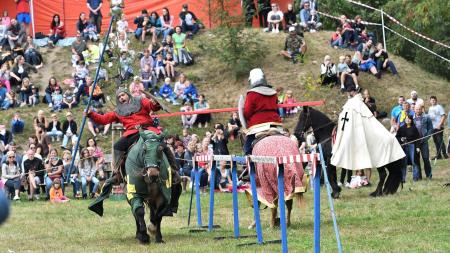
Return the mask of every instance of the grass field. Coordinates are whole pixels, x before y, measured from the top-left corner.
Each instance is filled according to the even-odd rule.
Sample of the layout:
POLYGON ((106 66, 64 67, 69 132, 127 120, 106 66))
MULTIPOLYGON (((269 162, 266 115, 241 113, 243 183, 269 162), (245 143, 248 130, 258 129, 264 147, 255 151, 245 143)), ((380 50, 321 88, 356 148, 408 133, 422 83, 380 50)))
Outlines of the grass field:
MULTIPOLYGON (((162 231, 165 244, 140 245, 134 238, 135 224, 128 205, 125 201, 105 201, 105 216, 101 218, 87 209, 89 200, 73 200, 66 204, 53 204, 43 201, 28 202, 24 200, 12 203, 12 216, 0 229, 0 247, 3 252, 234 252, 280 252, 280 245, 251 246, 242 248, 235 245, 244 242, 250 242, 257 239, 228 240, 218 241, 212 239, 217 236, 233 235, 233 219, 231 194, 216 194, 215 223, 222 227, 211 233, 191 233, 186 229, 189 203, 189 194, 185 193, 181 196, 179 213, 174 217, 163 219, 162 231)), ((373 199, 368 197, 374 186, 356 190, 344 190, 341 199, 334 201, 344 252, 450 252, 450 199, 449 188, 442 188, 443 183, 450 181, 450 160, 439 160, 434 168, 434 177, 432 181, 411 182, 411 173, 408 173, 408 181, 400 192, 393 196, 373 199)), ((293 209, 292 225, 288 230, 288 245, 290 252, 313 252, 313 218, 312 191, 305 194, 306 206, 293 209)), ((337 245, 335 240, 332 221, 324 188, 322 188, 321 203, 321 252, 337 252, 337 245)), ((244 194, 239 194, 240 212, 241 235, 255 234, 246 228, 250 223, 254 214, 248 205, 244 194)), ((263 226, 263 236, 267 240, 280 238, 279 230, 269 228, 269 210, 261 211, 263 226)), ((203 194, 202 198, 203 224, 206 225, 208 220, 209 194, 203 194)), ((190 226, 196 226, 196 214, 194 210, 190 226)), ((376 174, 372 182, 377 180, 376 174)))

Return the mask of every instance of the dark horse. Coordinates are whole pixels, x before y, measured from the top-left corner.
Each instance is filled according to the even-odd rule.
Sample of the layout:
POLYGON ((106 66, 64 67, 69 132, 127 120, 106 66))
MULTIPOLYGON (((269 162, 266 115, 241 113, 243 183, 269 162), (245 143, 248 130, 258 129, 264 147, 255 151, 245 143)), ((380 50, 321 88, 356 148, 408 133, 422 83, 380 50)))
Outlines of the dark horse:
MULTIPOLYGON (((300 140, 304 140, 304 135, 311 129, 318 143, 322 144, 323 153, 327 170, 328 177, 333 190, 332 194, 333 198, 338 198, 341 189, 337 184, 336 167, 330 164, 332 153, 331 137, 335 123, 329 119, 326 115, 319 111, 309 107, 304 107, 300 115, 294 134, 300 140)), ((376 197, 389 194, 395 194, 400 185, 402 176, 401 171, 401 167, 403 166, 404 160, 400 159, 377 169, 379 174, 380 180, 375 191, 369 195, 376 197), (389 177, 387 175, 386 169, 389 173, 389 177)))

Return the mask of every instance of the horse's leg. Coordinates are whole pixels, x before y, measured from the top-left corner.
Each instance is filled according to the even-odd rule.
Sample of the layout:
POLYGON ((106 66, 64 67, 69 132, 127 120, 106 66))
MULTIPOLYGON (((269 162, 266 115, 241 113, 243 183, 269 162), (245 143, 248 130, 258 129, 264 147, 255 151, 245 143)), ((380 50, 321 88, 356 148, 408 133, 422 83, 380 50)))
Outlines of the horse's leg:
POLYGON ((289 200, 288 200, 284 203, 286 203, 287 211, 287 218, 286 216, 287 220, 286 223, 287 227, 290 227, 291 223, 290 219, 291 217, 291 213, 293 205, 293 199, 289 200))
POLYGON ((143 202, 143 198, 135 197, 130 200, 130 201, 133 213, 135 217, 137 226, 137 239, 143 244, 148 244, 150 241, 149 235, 148 235, 146 230, 147 230, 145 222, 145 211, 143 202))
POLYGON ((328 158, 327 163, 327 170, 328 180, 333 191, 332 193, 332 197, 335 199, 339 198, 341 190, 341 187, 338 186, 337 181, 337 176, 336 167, 330 163, 330 161, 328 158))
POLYGON ((401 158, 400 160, 389 164, 386 166, 388 170, 389 174, 383 192, 386 194, 395 194, 397 191, 400 185, 402 180, 402 176, 401 167, 403 162, 401 158))
POLYGON ((381 196, 383 192, 383 188, 386 178, 386 169, 383 167, 379 167, 381 168, 377 168, 377 170, 379 174, 379 182, 375 191, 370 194, 370 196, 375 197, 381 196))
POLYGON ((277 212, 278 208, 276 206, 275 208, 271 208, 271 222, 270 227, 273 228, 276 226, 279 226, 280 222, 279 217, 277 220, 277 212))

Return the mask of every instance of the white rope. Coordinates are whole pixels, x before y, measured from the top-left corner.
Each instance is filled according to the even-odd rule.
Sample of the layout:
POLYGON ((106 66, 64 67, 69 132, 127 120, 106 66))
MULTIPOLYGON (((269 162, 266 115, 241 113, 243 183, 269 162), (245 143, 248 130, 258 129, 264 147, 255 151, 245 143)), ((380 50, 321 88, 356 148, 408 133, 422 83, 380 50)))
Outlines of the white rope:
POLYGON ((432 134, 416 139, 409 142, 407 142, 400 145, 402 146, 413 143, 420 140, 428 138, 436 134, 443 132, 445 130, 441 130, 439 131, 438 131, 432 134))
MULTIPOLYGON (((323 16, 324 16, 338 20, 339 20, 342 18, 335 16, 322 12, 318 11, 315 11, 318 13, 323 16)), ((374 23, 366 21, 362 21, 361 23, 367 25, 381 26, 382 25, 378 23, 374 23)), ((347 19, 345 20, 353 23, 356 23, 356 21, 352 19, 347 19)))
POLYGON ((450 63, 450 60, 444 57, 429 49, 419 44, 404 36, 393 30, 386 26, 385 25, 385 29, 386 29, 395 34, 410 42, 415 45, 423 49, 447 62, 450 63))
POLYGON ((371 6, 364 4, 363 3, 350 0, 348 0, 346 1, 354 4, 359 5, 372 10, 381 12, 382 11, 371 6))

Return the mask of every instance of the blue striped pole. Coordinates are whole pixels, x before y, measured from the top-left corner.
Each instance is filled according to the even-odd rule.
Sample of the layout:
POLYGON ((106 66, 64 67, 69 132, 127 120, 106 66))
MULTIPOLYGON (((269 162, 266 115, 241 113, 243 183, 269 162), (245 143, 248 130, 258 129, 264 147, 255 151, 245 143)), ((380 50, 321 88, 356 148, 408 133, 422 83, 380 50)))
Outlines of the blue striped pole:
POLYGON ((321 160, 322 168, 324 175, 324 179, 327 191, 329 206, 330 204, 331 215, 333 220, 333 224, 335 232, 335 234, 338 246, 338 253, 342 253, 342 248, 337 220, 336 215, 334 209, 334 205, 333 200, 331 196, 331 187, 328 179, 325 162, 322 150, 322 147, 320 143, 319 145, 320 158, 321 160))
MULTIPOLYGON (((100 56, 99 61, 94 80, 94 82, 92 85, 92 89, 89 95, 89 98, 86 107, 84 111, 87 113, 90 107, 92 100, 93 93, 98 82, 99 73, 101 68, 101 63, 102 65, 105 50, 108 43, 109 35, 111 31, 113 22, 114 22, 116 16, 112 16, 110 20, 110 21, 107 33, 105 35, 103 47, 100 56)), ((83 116, 83 118, 82 123, 80 128, 80 132, 78 136, 74 151, 73 150, 72 158, 70 166, 70 171, 72 171, 78 151, 79 144, 83 133, 84 127, 86 123, 87 116, 83 116)))
POLYGON ((234 234, 235 238, 239 238, 240 234, 239 225, 238 203, 237 184, 237 163, 234 159, 234 157, 233 156, 232 165, 232 199, 233 205, 234 225, 234 234))
POLYGON ((199 168, 198 169, 198 165, 195 169, 195 182, 196 200, 197 218, 197 223, 198 227, 202 227, 201 207, 200 194, 200 176, 201 176, 199 168))
POLYGON ((287 241, 287 226, 286 221, 285 206, 284 185, 284 164, 280 164, 278 167, 278 192, 280 212, 280 217, 281 237, 282 249, 282 253, 286 253, 288 252, 287 241))
POLYGON ((249 164, 249 172, 250 176, 251 188, 253 203, 254 217, 255 221, 255 225, 257 236, 257 243, 259 244, 263 244, 263 237, 261 225, 260 218, 259 206, 257 196, 257 191, 255 175, 255 166, 254 162, 250 161, 249 164))
POLYGON ((208 230, 210 233, 213 229, 214 219, 214 199, 215 181, 215 174, 217 162, 215 161, 212 162, 212 163, 210 179, 210 200, 209 217, 208 230))
POLYGON ((315 169, 315 174, 313 179, 314 193, 314 253, 320 253, 320 180, 321 170, 318 168, 315 169))

